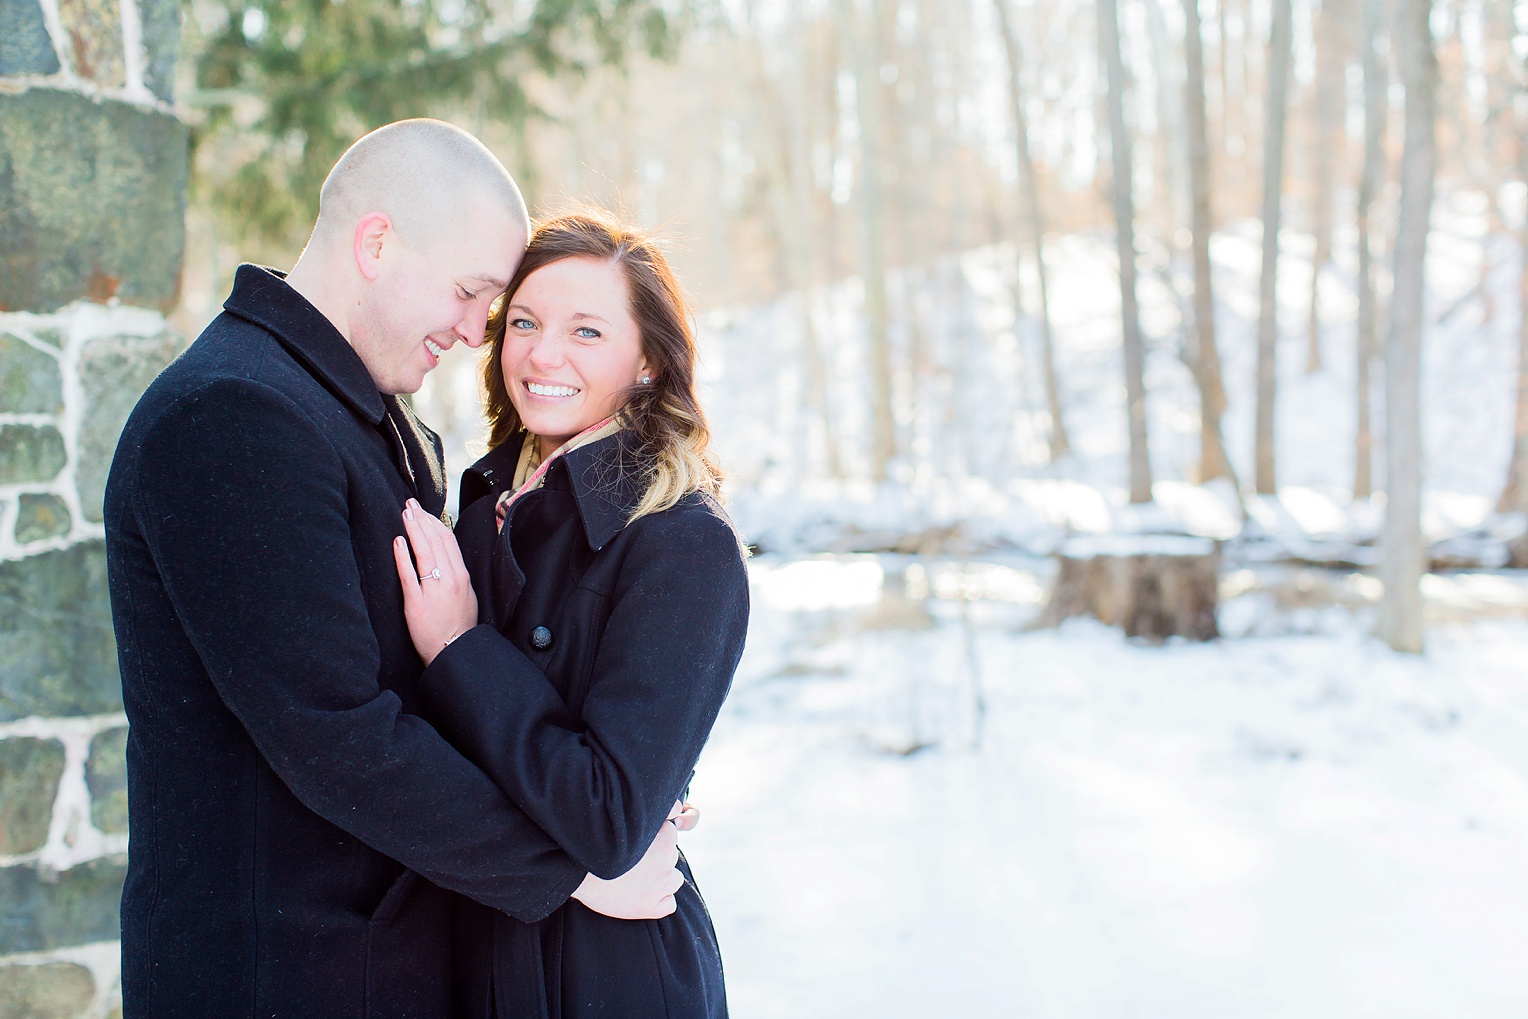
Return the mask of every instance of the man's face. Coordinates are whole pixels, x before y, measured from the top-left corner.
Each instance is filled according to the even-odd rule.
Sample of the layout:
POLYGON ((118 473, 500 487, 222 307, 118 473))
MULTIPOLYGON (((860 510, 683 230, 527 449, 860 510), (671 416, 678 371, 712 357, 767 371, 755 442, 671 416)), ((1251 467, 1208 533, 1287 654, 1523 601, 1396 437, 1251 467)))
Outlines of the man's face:
POLYGON ((394 394, 418 392, 427 373, 438 365, 441 354, 460 340, 472 348, 482 345, 489 306, 506 287, 523 254, 527 239, 521 222, 492 202, 483 202, 469 208, 463 222, 438 229, 434 238, 420 238, 413 243, 390 229, 382 242, 376 278, 367 282, 358 311, 351 321, 351 342, 382 393, 394 394))

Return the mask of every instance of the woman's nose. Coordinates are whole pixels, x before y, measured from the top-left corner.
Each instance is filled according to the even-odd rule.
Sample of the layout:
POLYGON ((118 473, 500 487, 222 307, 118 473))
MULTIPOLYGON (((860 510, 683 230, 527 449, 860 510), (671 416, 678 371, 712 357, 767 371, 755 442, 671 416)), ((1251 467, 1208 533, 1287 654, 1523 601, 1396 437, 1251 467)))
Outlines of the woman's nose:
POLYGON ((528 355, 528 359, 531 365, 539 370, 551 369, 559 366, 564 362, 563 349, 561 341, 544 334, 534 341, 528 355))

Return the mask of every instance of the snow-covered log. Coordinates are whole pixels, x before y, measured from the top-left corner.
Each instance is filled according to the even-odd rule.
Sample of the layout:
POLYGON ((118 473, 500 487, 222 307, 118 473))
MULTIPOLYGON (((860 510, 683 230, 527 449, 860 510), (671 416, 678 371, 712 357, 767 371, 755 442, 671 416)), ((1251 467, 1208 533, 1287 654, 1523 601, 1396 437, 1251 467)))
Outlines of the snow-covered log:
POLYGON ((1122 626, 1127 636, 1158 642, 1175 635, 1200 642, 1218 637, 1217 621, 1219 550, 1215 542, 1203 538, 1168 535, 1119 535, 1070 539, 1058 552, 1060 566, 1041 622, 1054 626, 1073 616, 1090 615, 1107 624, 1122 626))

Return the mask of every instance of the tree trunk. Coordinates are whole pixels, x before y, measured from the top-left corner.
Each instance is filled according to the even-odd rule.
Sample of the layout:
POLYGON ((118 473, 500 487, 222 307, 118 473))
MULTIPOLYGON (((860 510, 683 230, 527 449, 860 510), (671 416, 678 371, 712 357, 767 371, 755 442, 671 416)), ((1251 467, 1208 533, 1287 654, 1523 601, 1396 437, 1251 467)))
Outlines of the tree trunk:
POLYGON ((1314 99, 1316 126, 1314 143, 1312 195, 1315 248, 1312 264, 1306 371, 1312 375, 1322 369, 1320 306, 1320 285, 1323 273, 1332 258, 1334 164, 1343 145, 1342 120, 1346 107, 1344 75, 1348 45, 1346 0, 1323 0, 1315 22, 1316 76, 1314 99))
POLYGON ((880 25, 879 0, 868 0, 869 12, 861 24, 855 16, 852 0, 839 0, 838 8, 845 42, 852 52, 860 153, 858 206, 860 217, 860 270, 863 282, 865 314, 868 321, 872 428, 871 475, 876 482, 887 480, 889 464, 896 453, 884 243, 883 172, 881 149, 882 120, 880 70, 880 25))
MULTIPOLYGON (((824 362, 811 291, 819 278, 816 244, 800 244, 800 237, 819 237, 810 159, 811 131, 806 121, 808 109, 804 50, 808 40, 797 36, 797 64, 786 73, 783 97, 766 74, 761 46, 750 24, 750 38, 738 40, 749 56, 750 71, 764 101, 760 104, 762 116, 769 119, 773 144, 760 147, 775 157, 769 177, 770 206, 789 288, 797 292, 800 304, 808 405, 819 421, 827 472, 834 478, 843 476, 828 392, 828 371, 824 362)), ((789 22, 795 26, 800 20, 796 3, 791 4, 789 22)))
POLYGON ((1163 9, 1164 0, 1146 0, 1142 5, 1152 61, 1157 69, 1154 91, 1156 111, 1154 194, 1160 220, 1160 236, 1172 262, 1176 260, 1178 246, 1176 235, 1190 215, 1184 204, 1186 193, 1182 183, 1187 179, 1183 90, 1184 84, 1175 66, 1179 55, 1173 50, 1163 9))
POLYGON ((1124 77, 1119 34, 1117 0, 1098 0, 1100 51, 1106 65, 1108 86, 1108 109, 1113 172, 1113 201, 1118 249, 1129 440, 1129 486, 1131 503, 1152 502, 1152 482, 1147 430, 1144 376, 1144 348, 1137 307, 1134 232, 1134 212, 1130 142, 1124 117, 1124 77))
MULTIPOLYGON (((1528 216, 1518 232, 1520 251, 1519 286, 1519 346, 1517 370, 1517 387, 1512 450, 1505 483, 1497 504, 1499 513, 1528 512, 1528 216)), ((1525 67, 1512 55, 1512 8, 1504 4, 1505 8, 1486 26, 1500 35, 1496 66, 1491 69, 1494 116, 1516 129, 1511 133, 1516 143, 1516 160, 1519 177, 1528 180, 1528 140, 1520 114, 1515 114, 1512 98, 1528 99, 1528 80, 1519 86, 1513 82, 1513 70, 1520 75, 1525 67)), ((1514 547, 1514 565, 1528 558, 1528 536, 1514 547)))
POLYGON ((1397 29, 1401 73, 1405 87, 1405 130, 1398 229, 1395 247, 1392 312, 1386 347, 1386 511, 1383 537, 1381 635, 1396 651, 1419 653, 1422 648, 1422 600, 1419 583, 1426 564, 1420 522, 1421 443, 1420 412, 1420 354, 1423 320, 1424 264, 1435 173, 1435 110, 1438 72, 1429 29, 1430 0, 1401 0, 1398 6, 1397 29))
POLYGON ((1277 272, 1289 66, 1292 46, 1291 0, 1273 0, 1267 75, 1266 109, 1264 121, 1264 147, 1262 220, 1263 228, 1256 380, 1255 449, 1255 484, 1258 494, 1273 494, 1277 491, 1275 417, 1277 394, 1277 272))
POLYGON ((1373 451, 1371 373, 1377 345, 1377 306, 1373 248, 1373 206, 1385 175, 1384 131, 1387 117, 1388 74, 1379 50, 1384 31, 1384 0, 1363 0, 1363 24, 1362 70, 1364 94, 1364 160, 1357 194, 1358 304, 1356 335, 1356 409, 1354 498, 1369 498, 1373 493, 1373 451))
POLYGON ((1236 478, 1224 445, 1222 423, 1226 402, 1215 331, 1212 269, 1209 248, 1213 225, 1210 195, 1211 185, 1205 104, 1203 49, 1197 0, 1183 0, 1186 21, 1185 42, 1187 80, 1184 94, 1189 153, 1188 166, 1194 283, 1193 310, 1193 366, 1200 397, 1200 451, 1198 481, 1203 482, 1226 476, 1236 485, 1236 478))
MULTIPOLYGON (((1028 125, 1024 105, 1021 70, 1023 66, 1023 57, 1008 9, 1008 0, 993 0, 1009 66, 1009 95, 1015 118, 1016 147, 1028 221, 1031 246, 1036 267, 1039 288, 1042 361, 1046 402, 1050 418, 1049 441, 1050 459, 1054 462, 1070 453, 1070 441, 1065 425, 1054 356, 1054 346, 1048 296, 1047 271, 1044 258, 1044 229, 1037 178, 1028 140, 1028 125)), ((1017 320, 1020 305, 1016 299, 1015 312, 1017 320)))
MULTIPOLYGON (((1519 232, 1521 259, 1519 282, 1519 305, 1520 311, 1516 406, 1514 421, 1514 440, 1505 484, 1497 504, 1498 513, 1528 512, 1528 219, 1519 232)), ((1528 143, 1520 139, 1519 159, 1521 172, 1528 179, 1528 143)))

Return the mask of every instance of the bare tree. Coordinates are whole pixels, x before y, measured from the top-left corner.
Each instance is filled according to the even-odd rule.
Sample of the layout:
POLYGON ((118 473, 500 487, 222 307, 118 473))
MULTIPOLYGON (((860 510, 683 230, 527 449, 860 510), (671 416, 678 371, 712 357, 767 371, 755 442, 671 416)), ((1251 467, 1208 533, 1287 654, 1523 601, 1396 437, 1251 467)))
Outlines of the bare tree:
POLYGON ((1199 481, 1228 477, 1235 485, 1236 479, 1225 448, 1221 426, 1226 401, 1215 331, 1212 277, 1209 243, 1213 227, 1210 193, 1211 185, 1205 104, 1203 46, 1197 0, 1183 0, 1185 15, 1185 48, 1187 79, 1184 95, 1188 143, 1188 165, 1194 282, 1192 367, 1200 393, 1200 446, 1199 481))
MULTIPOLYGON (((1519 240, 1522 253, 1519 284, 1519 305, 1520 309, 1516 404, 1512 452, 1505 483, 1497 504, 1498 512, 1528 512, 1528 214, 1519 229, 1519 240)), ((1528 144, 1520 131, 1518 135, 1519 172, 1528 180, 1528 144)), ((1528 97, 1528 77, 1525 77, 1524 95, 1528 97)))
POLYGON ((738 40, 759 95, 759 115, 765 123, 763 153, 771 162, 766 185, 787 286, 798 295, 803 333, 806 386, 809 406, 819 419, 827 470, 835 478, 843 474, 829 398, 828 378, 811 290, 818 281, 817 245, 800 243, 800 237, 819 237, 810 159, 812 139, 806 90, 808 50, 796 0, 787 7, 789 30, 796 34, 795 45, 788 48, 795 58, 783 75, 783 92, 766 73, 763 48, 756 25, 752 24, 753 6, 746 9, 750 19, 747 38, 738 40))
POLYGON ((1367 498, 1373 494, 1373 447, 1371 375, 1377 344, 1377 307, 1372 216, 1374 204, 1385 176, 1384 132, 1387 116, 1388 73, 1379 49, 1384 39, 1384 0, 1363 0, 1362 67, 1364 106, 1364 159, 1357 193, 1358 305, 1356 332, 1356 406, 1354 498, 1367 498))
POLYGON ((1520 315, 1514 438, 1506 481, 1497 503, 1497 512, 1528 512, 1528 224, 1519 230, 1520 243, 1524 254, 1519 284, 1520 315))
POLYGON ((1312 148, 1313 166, 1312 196, 1315 249, 1312 264, 1306 371, 1313 374, 1322 368, 1320 305, 1321 278, 1332 258, 1334 169, 1342 143, 1343 116, 1346 108, 1344 75, 1348 48, 1348 0, 1321 0, 1320 10, 1315 20, 1316 77, 1313 100, 1316 123, 1312 148))
POLYGON ((884 246, 883 171, 881 141, 883 127, 880 74, 881 61, 879 0, 868 0, 869 15, 858 25, 852 0, 839 0, 838 11, 846 44, 851 48, 859 137, 858 207, 860 214, 860 268, 864 289, 865 311, 870 333, 871 417, 872 431, 871 472, 875 481, 884 481, 896 449, 884 246))
POLYGON ((1031 248, 1036 267, 1039 289, 1042 361, 1046 402, 1050 418, 1049 451, 1051 460, 1055 461, 1069 454, 1070 443, 1065 424, 1055 361, 1044 251, 1044 229, 1037 179, 1028 139, 1029 132, 1022 81, 1023 56, 1008 8, 1008 0, 993 0, 1009 66, 1008 80, 1010 101, 1015 116, 1016 146, 1030 236, 1031 248))
POLYGON ((1119 33, 1117 0, 1097 0, 1100 53, 1106 67, 1108 113, 1113 174, 1112 188, 1118 250, 1129 435, 1129 485, 1131 503, 1152 502, 1152 481, 1147 430, 1144 376, 1144 346, 1140 329, 1137 296, 1130 141, 1124 117, 1124 74, 1119 33))
POLYGON ((1426 566, 1420 521, 1421 462, 1420 393, 1420 355, 1423 320, 1424 265, 1436 166, 1435 122, 1438 69, 1429 28, 1430 0, 1400 0, 1397 6, 1396 32, 1400 70, 1405 89, 1405 128, 1398 227, 1394 252, 1394 287, 1385 358, 1386 426, 1386 510, 1383 536, 1381 636, 1397 651, 1419 653, 1422 648, 1422 600, 1419 583, 1426 566))
POLYGON ((1275 415, 1277 395, 1277 296, 1278 238, 1280 226, 1288 81, 1292 47, 1292 13, 1290 0, 1272 0, 1264 132, 1264 146, 1262 224, 1263 228, 1257 356, 1255 427, 1255 487, 1259 494, 1276 493, 1276 456, 1275 415))

